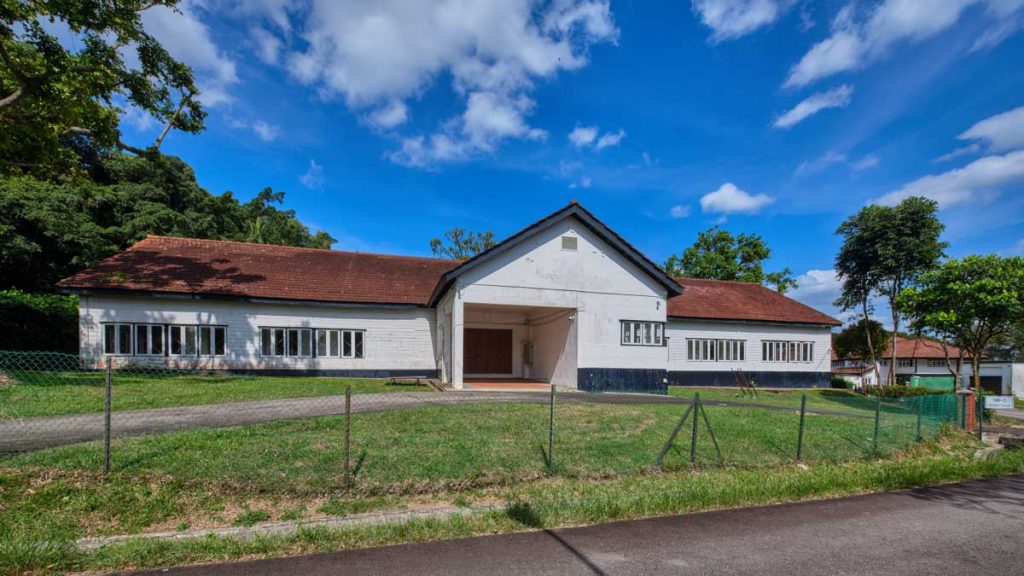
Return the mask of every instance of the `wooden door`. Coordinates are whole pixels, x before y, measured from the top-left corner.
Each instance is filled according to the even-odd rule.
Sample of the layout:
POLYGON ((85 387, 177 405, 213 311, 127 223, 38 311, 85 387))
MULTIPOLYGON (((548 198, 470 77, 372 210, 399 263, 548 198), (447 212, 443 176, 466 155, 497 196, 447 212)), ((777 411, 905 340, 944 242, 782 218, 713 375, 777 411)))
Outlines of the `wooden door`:
POLYGON ((513 330, 466 328, 464 332, 464 374, 513 374, 512 358, 513 330))

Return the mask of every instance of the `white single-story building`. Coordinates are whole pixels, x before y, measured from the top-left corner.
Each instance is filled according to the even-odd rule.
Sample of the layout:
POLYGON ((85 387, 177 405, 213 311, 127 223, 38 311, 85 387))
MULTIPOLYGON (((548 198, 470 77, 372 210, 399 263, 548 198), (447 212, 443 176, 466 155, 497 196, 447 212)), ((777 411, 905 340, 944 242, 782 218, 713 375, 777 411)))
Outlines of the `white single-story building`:
MULTIPOLYGON (((1012 395, 1024 400, 1024 362, 1016 362, 992 360, 981 360, 979 368, 982 389, 1001 395, 1012 395)), ((969 362, 964 365, 963 374, 964 384, 970 384, 973 380, 973 368, 969 362)))
POLYGON ((149 236, 120 253, 59 283, 62 290, 80 295, 80 342, 82 358, 242 371, 319 375, 435 377, 458 388, 469 378, 522 378, 591 391, 616 390, 664 391, 666 383, 685 385, 734 385, 737 370, 764 387, 808 387, 829 385, 832 329, 839 321, 762 286, 744 283, 672 278, 584 208, 573 202, 471 259, 464 261, 297 248, 236 242, 149 236))

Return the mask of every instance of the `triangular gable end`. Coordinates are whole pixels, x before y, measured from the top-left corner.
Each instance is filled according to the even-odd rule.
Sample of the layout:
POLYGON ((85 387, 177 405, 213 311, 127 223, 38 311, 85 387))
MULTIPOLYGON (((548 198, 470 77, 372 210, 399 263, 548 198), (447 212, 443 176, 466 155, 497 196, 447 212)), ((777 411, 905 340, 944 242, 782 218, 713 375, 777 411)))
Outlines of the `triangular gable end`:
POLYGON ((603 241, 613 248, 657 283, 667 289, 669 297, 683 293, 682 289, 674 279, 610 228, 574 201, 568 205, 528 226, 487 250, 467 260, 457 267, 443 275, 435 288, 428 305, 432 307, 437 304, 458 277, 473 269, 507 252, 527 239, 560 222, 567 217, 574 217, 603 241))

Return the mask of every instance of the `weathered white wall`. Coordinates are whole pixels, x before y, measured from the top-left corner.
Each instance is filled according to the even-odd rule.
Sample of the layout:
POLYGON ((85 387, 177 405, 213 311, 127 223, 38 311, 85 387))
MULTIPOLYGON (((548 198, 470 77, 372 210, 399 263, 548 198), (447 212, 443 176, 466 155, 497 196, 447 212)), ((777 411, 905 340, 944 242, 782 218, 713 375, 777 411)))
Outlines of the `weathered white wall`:
MULTIPOLYGON (((952 376, 944 360, 942 366, 928 366, 928 359, 915 359, 912 366, 896 366, 896 376, 910 376, 914 375, 929 376, 952 376)), ((889 366, 880 361, 879 365, 880 375, 882 385, 887 385, 888 381, 888 374, 889 366)), ((965 360, 964 367, 960 374, 969 369, 969 362, 965 360)), ((954 357, 953 361, 955 366, 956 359, 954 357)))
POLYGON ((102 356, 102 323, 113 322, 199 325, 226 325, 226 356, 214 358, 201 357, 194 361, 176 357, 130 357, 132 363, 152 362, 197 365, 205 367, 247 369, 286 368, 332 370, 435 370, 435 310, 423 308, 385 308, 268 304, 147 296, 82 296, 80 307, 80 338, 81 354, 86 357, 102 356), (260 356, 259 327, 292 327, 350 329, 364 330, 364 359, 325 358, 266 358, 260 356))
MULTIPOLYGON (((1001 393, 1007 395, 1011 394, 1024 400, 1024 363, 1000 362, 982 362, 980 366, 980 372, 982 376, 998 376, 1002 378, 1003 389, 1001 393)), ((973 368, 969 362, 965 362, 962 376, 966 381, 968 385, 973 377, 973 368)))
POLYGON ((736 369, 746 372, 776 371, 795 372, 831 372, 831 328, 825 327, 744 322, 705 321, 673 319, 667 325, 669 365, 669 371, 730 371, 736 369), (687 338, 739 339, 745 341, 745 361, 687 361, 687 338), (766 362, 762 360, 762 340, 810 341, 814 343, 813 358, 812 362, 766 362))
POLYGON ((467 304, 495 304, 575 309, 576 366, 580 368, 665 368, 667 358, 664 347, 624 346, 620 343, 620 320, 665 321, 667 291, 574 218, 566 219, 524 241, 509 251, 469 271, 457 280, 455 301, 467 304), (577 250, 563 250, 561 244, 563 234, 577 237, 577 250))
POLYGON ((530 326, 530 332, 534 347, 534 363, 532 367, 532 377, 544 381, 563 387, 577 388, 577 333, 574 312, 565 312, 530 326))

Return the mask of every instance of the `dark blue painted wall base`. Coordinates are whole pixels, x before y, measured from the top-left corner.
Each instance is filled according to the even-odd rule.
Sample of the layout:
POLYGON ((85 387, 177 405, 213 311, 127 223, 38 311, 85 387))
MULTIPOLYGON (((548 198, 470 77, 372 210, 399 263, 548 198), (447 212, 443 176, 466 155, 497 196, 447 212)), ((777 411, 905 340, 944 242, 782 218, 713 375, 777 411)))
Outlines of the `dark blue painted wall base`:
POLYGON ((577 385, 579 390, 590 392, 638 392, 660 394, 667 394, 667 387, 664 382, 668 372, 662 369, 628 369, 606 368, 579 368, 577 376, 577 385))
POLYGON ((310 369, 279 369, 269 368, 267 369, 257 369, 227 370, 231 373, 264 376, 297 377, 338 377, 361 378, 409 378, 418 377, 428 379, 436 379, 438 375, 438 370, 332 370, 310 369))
MULTIPOLYGON (((756 387, 771 388, 810 388, 814 387, 825 388, 830 386, 831 372, 801 372, 767 371, 765 372, 745 372, 747 378, 751 380, 756 387)), ((668 376, 669 384, 676 386, 714 386, 733 387, 737 386, 733 373, 726 371, 669 371, 668 376)))

